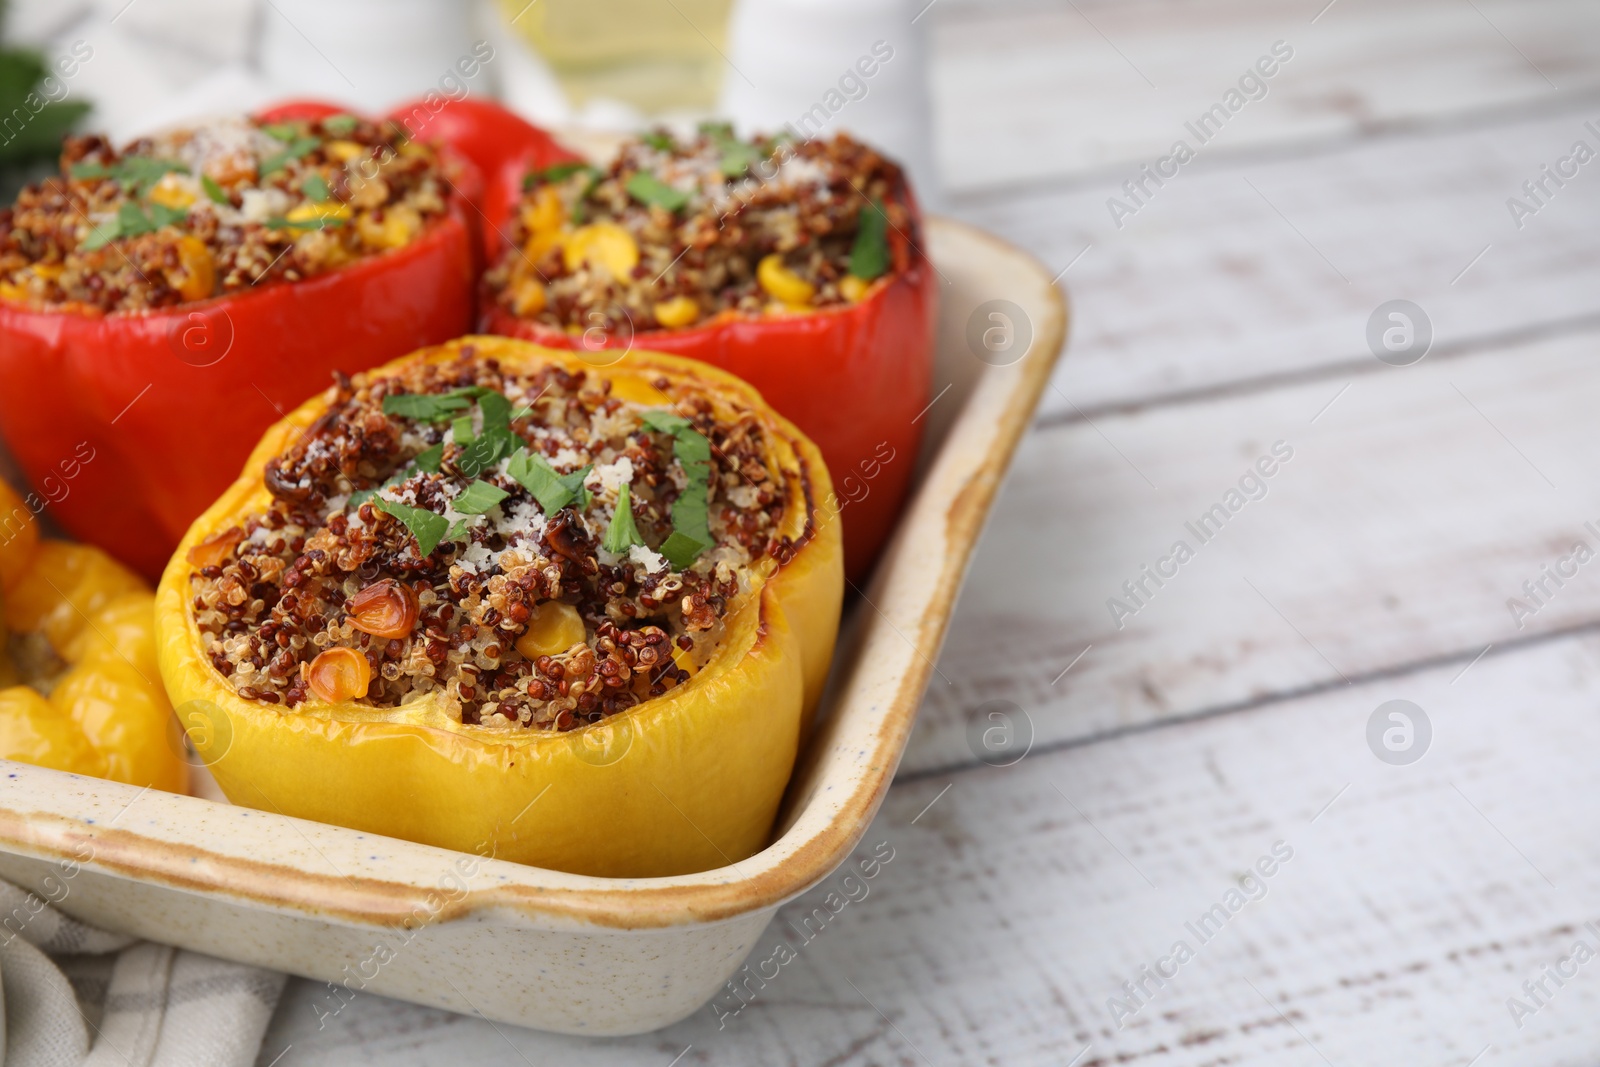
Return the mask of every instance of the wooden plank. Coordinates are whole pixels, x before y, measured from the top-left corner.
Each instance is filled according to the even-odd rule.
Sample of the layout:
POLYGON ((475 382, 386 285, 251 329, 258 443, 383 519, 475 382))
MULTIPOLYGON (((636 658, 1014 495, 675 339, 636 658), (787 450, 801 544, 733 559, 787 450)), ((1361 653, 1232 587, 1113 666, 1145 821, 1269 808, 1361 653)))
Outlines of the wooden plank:
MULTIPOLYGON (((865 842, 888 841, 895 859, 808 942, 790 933, 795 958, 727 1025, 710 1008, 661 1033, 600 1043, 526 1032, 361 997, 319 1032, 308 984, 297 983, 266 1038, 261 1063, 291 1044, 294 1064, 482 1062, 644 1065, 707 1064, 1247 1065, 1393 1063, 1465 1064, 1492 1045, 1483 1063, 1584 1064, 1600 1041, 1600 986, 1592 960, 1518 1028, 1505 1002, 1583 941, 1600 950, 1593 897, 1600 860, 1600 807, 1585 803, 1600 726, 1592 707, 1600 638, 1586 635, 1483 660, 1460 682, 1448 667, 1167 729, 896 786, 865 842), (1381 763, 1365 744, 1366 723, 1378 704, 1400 696, 1418 703, 1435 730, 1426 756, 1407 767, 1381 763), (1120 1029, 1106 1002, 1181 939, 1196 952, 1120 1029), (1203 943, 1189 929, 1277 842, 1291 853, 1203 943)), ((754 957, 769 958, 788 927, 823 903, 836 878, 783 910, 754 957)))
POLYGON ((928 12, 940 168, 954 193, 1047 179, 1164 154, 1189 120, 1217 102, 1275 41, 1284 41, 1294 55, 1267 83, 1267 96, 1243 105, 1216 148, 1231 151, 1284 142, 1349 136, 1372 128, 1542 100, 1600 88, 1600 9, 1582 0, 1543 0, 1539 2, 1423 0, 1397 4, 1363 0, 1338 0, 1312 22, 1328 1, 1232 0, 1200 4, 1173 0, 1080 0, 1076 3, 954 4, 947 0, 928 12))
POLYGON ((1467 356, 1320 380, 1240 396, 1113 415, 1036 432, 1026 440, 976 556, 904 765, 914 771, 972 761, 968 729, 986 700, 1012 700, 1029 716, 1037 744, 1058 743, 1318 686, 1437 657, 1472 657, 1485 647, 1600 620, 1600 567, 1584 568, 1531 617, 1513 620, 1506 603, 1581 538, 1598 552, 1600 503, 1590 472, 1600 385, 1592 366, 1600 332, 1593 331, 1467 356), (1265 481, 1265 499, 1228 501, 1227 494, 1280 439, 1295 453, 1265 481), (1142 576, 1183 540, 1195 555, 1160 587, 1142 576), (1244 503, 1204 544, 1191 526, 1216 503, 1244 503), (1143 581, 1139 602, 1125 592, 1124 581, 1143 581), (1136 613, 1113 618, 1112 597, 1136 613))
POLYGON ((1047 418, 1142 402, 1342 364, 1371 364, 1365 325, 1379 304, 1398 297, 1414 300, 1429 314, 1439 352, 1596 317, 1593 293, 1600 284, 1600 162, 1589 165, 1518 230, 1505 201, 1582 139, 1599 152, 1600 139, 1584 122, 1600 123, 1600 103, 1538 118, 1423 136, 1372 139, 1337 151, 1227 165, 1198 160, 1165 187, 1119 232, 1104 205, 1123 176, 1076 188, 959 201, 956 214, 1030 249, 1055 272, 1072 265, 1064 280, 1076 311, 1069 354, 1042 409, 1047 418))

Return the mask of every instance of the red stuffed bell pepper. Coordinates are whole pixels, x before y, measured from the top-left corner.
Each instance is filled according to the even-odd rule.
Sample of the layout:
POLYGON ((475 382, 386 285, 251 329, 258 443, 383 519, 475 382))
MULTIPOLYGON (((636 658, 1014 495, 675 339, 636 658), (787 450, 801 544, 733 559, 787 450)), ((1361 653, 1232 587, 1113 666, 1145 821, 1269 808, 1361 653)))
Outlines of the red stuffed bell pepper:
POLYGON ((517 205, 526 175, 581 158, 554 140, 547 132, 530 124, 498 103, 469 98, 454 99, 432 92, 425 97, 392 110, 389 117, 404 126, 417 140, 441 141, 474 164, 482 176, 484 191, 478 202, 486 259, 492 258, 510 238, 508 223, 517 205))
POLYGON ((893 525, 913 472, 930 385, 936 290, 934 271, 922 251, 919 212, 899 167, 848 136, 798 143, 741 141, 725 126, 708 125, 688 143, 659 130, 627 143, 607 170, 566 162, 532 173, 510 229, 512 241, 486 275, 484 328, 556 347, 596 350, 634 347, 691 356, 731 371, 749 382, 821 446, 840 497, 824 510, 841 509, 848 573, 864 576, 893 525))
POLYGON ((473 164, 409 138, 393 125, 305 105, 248 119, 228 119, 137 141, 120 150, 94 135, 67 139, 60 176, 26 188, 0 218, 0 429, 31 481, 51 491, 52 512, 75 537, 101 546, 149 576, 156 576, 189 524, 230 481, 262 432, 304 396, 326 387, 332 373, 360 370, 463 332, 472 324, 477 237, 470 199, 481 194, 473 164))

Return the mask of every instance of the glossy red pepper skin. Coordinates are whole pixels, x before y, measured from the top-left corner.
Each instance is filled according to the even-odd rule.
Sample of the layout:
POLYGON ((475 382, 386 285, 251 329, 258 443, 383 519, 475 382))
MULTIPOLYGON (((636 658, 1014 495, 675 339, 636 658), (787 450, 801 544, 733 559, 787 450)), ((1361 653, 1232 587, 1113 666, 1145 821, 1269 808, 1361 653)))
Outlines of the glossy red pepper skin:
POLYGON ((920 249, 896 238, 896 273, 856 305, 806 314, 719 320, 686 329, 637 332, 631 339, 594 330, 579 336, 513 316, 486 292, 481 299, 484 331, 527 339, 553 348, 582 349, 629 347, 693 357, 728 371, 753 384, 767 401, 796 424, 820 447, 833 480, 837 502, 817 502, 824 517, 836 512, 843 525, 847 576, 863 580, 893 527, 910 485, 925 420, 920 418, 930 398, 933 334, 937 305, 936 276, 920 249))
MULTIPOLYGON (((453 197, 448 212, 411 244, 309 279, 266 284, 256 289, 154 312, 97 314, 40 310, 0 302, 0 427, 10 449, 58 522, 74 537, 99 546, 153 579, 190 524, 234 478, 262 432, 308 396, 327 386, 334 371, 351 373, 469 331, 474 317, 474 277, 481 258, 473 208, 453 197)), ((477 195, 476 169, 461 163, 462 181, 477 195)))

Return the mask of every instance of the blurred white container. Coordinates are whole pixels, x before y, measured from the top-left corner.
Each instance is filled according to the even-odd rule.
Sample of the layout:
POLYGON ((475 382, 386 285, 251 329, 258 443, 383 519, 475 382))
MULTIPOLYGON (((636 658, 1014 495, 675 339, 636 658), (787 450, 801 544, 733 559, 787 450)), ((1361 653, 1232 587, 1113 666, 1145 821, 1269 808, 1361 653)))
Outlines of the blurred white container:
POLYGON ((919 17, 927 0, 737 0, 728 33, 729 68, 724 78, 717 110, 731 118, 742 133, 775 131, 789 125, 803 135, 844 130, 886 151, 908 169, 924 207, 938 209, 940 185, 935 171, 924 37, 919 17))
POLYGON ((266 79, 285 94, 320 97, 374 113, 433 90, 444 92, 451 84, 483 82, 485 71, 470 80, 462 77, 455 65, 472 54, 475 39, 472 7, 461 0, 273 0, 261 7, 260 68, 266 79))

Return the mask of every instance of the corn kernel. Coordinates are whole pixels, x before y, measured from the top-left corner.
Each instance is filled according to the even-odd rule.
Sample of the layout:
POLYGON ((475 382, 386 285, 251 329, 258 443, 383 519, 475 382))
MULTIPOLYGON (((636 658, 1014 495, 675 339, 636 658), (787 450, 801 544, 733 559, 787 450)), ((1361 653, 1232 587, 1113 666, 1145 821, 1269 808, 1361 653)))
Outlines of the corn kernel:
POLYGON ((783 304, 802 309, 809 306, 815 294, 815 286, 805 280, 784 266, 780 255, 774 253, 765 257, 759 262, 757 271, 758 281, 765 291, 783 304))
POLYGON ((416 210, 404 204, 385 208, 380 222, 372 212, 363 212, 357 222, 357 230, 365 244, 372 248, 391 249, 405 247, 422 228, 422 218, 416 210))
POLYGON ((526 278, 517 284, 514 291, 513 310, 518 317, 531 317, 544 310, 547 302, 547 295, 544 285, 534 278, 526 278))
POLYGON ((565 244, 564 261, 568 271, 575 271, 585 264, 602 267, 620 282, 628 279, 639 260, 639 249, 631 234, 622 227, 612 223, 601 222, 581 227, 572 233, 565 244))
POLYGON ((680 295, 655 304, 654 313, 657 320, 662 326, 671 329, 685 327, 695 322, 700 317, 700 308, 690 296, 680 295))
POLYGON ((350 220, 352 213, 351 208, 346 204, 335 201, 307 202, 290 209, 286 214, 287 221, 299 223, 323 220, 350 220))
POLYGON ((213 295, 215 287, 215 268, 213 256, 203 241, 191 235, 186 235, 177 242, 179 271, 168 272, 168 280, 186 301, 202 300, 213 295))
POLYGON ((323 149, 324 153, 329 159, 342 163, 348 163, 364 156, 368 151, 367 147, 357 142, 346 140, 333 140, 324 144, 323 149))
POLYGON ((195 194, 188 188, 184 177, 174 172, 169 172, 156 182, 148 194, 151 201, 173 209, 182 209, 191 206, 196 200, 195 194))
POLYGON ((558 601, 545 601, 534 608, 525 632, 515 642, 516 651, 531 661, 542 655, 556 655, 587 639, 584 624, 575 607, 558 601))
POLYGON ((851 274, 846 276, 839 282, 838 287, 842 296, 852 303, 859 303, 870 289, 871 282, 851 274))

